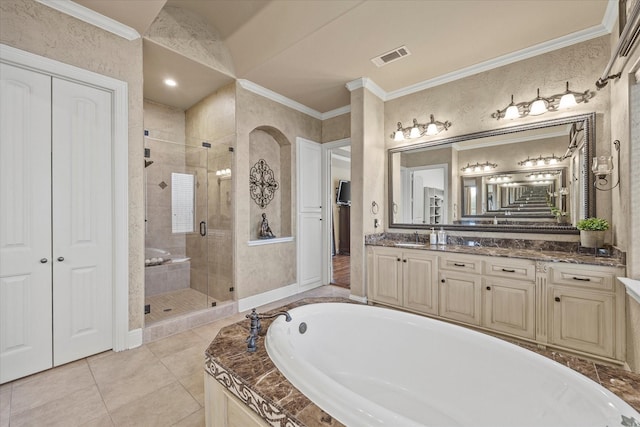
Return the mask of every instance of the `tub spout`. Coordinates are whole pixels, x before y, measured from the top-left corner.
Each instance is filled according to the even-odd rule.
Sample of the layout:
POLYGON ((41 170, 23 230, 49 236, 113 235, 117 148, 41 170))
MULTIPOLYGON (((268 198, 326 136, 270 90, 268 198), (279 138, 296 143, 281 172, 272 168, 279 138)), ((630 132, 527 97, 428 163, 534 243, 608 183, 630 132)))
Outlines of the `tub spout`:
POLYGON ((270 314, 261 314, 257 313, 255 307, 251 313, 246 315, 246 318, 250 319, 250 335, 246 338, 248 352, 255 352, 257 348, 256 343, 258 335, 261 330, 261 319, 265 319, 272 318, 276 317, 280 315, 284 315, 287 322, 290 322, 292 319, 288 312, 284 311, 274 313, 270 314))

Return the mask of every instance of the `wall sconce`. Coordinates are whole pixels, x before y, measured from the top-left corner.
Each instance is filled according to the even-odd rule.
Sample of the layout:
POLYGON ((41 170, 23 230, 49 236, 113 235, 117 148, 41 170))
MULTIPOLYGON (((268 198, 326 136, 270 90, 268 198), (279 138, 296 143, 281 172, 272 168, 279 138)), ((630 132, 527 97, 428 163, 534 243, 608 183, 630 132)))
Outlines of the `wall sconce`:
POLYGON ((476 163, 472 165, 468 164, 460 170, 464 172, 478 172, 489 171, 493 169, 497 168, 498 164, 492 163, 488 162, 482 163, 476 163))
POLYGON ((532 159, 528 156, 525 160, 518 162, 519 166, 529 167, 534 166, 539 166, 554 165, 564 160, 564 158, 558 157, 552 154, 552 156, 542 157, 542 154, 537 158, 532 159))
MULTIPOLYGON (((614 165, 613 164, 613 156, 599 156, 593 158, 592 170, 596 178, 594 182, 594 187, 598 190, 605 191, 609 191, 618 186, 620 182, 619 169, 618 167, 617 180, 616 184, 606 189, 607 184, 609 183, 607 177, 613 174, 614 165)), ((612 141, 617 154, 618 165, 620 165, 620 141, 618 140, 612 141)))
POLYGON ((538 115, 546 113, 548 111, 554 111, 571 108, 579 103, 586 102, 596 94, 588 90, 581 92, 576 92, 569 90, 569 82, 566 82, 566 91, 562 93, 557 94, 546 97, 540 96, 540 89, 537 89, 537 97, 530 101, 515 103, 512 94, 511 99, 511 103, 504 108, 491 114, 492 117, 498 120, 502 118, 509 119, 524 117, 528 115, 538 115))
POLYGON ((430 123, 422 124, 418 123, 414 117, 412 126, 403 128, 401 122, 396 123, 398 128, 390 137, 394 139, 394 141, 402 141, 406 139, 414 139, 425 135, 430 136, 436 135, 444 130, 447 130, 453 124, 449 121, 442 122, 434 120, 434 115, 430 114, 430 123))
POLYGON ((494 183, 502 183, 511 181, 512 177, 508 175, 495 175, 488 178, 488 182, 494 183))

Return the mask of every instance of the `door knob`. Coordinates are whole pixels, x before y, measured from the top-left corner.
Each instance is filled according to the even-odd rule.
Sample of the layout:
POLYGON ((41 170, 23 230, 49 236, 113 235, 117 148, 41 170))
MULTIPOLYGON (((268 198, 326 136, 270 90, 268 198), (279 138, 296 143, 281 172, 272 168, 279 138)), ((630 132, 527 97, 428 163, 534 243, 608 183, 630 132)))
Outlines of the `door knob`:
POLYGON ((58 257, 57 260, 57 261, 61 262, 64 261, 64 257, 60 256, 62 257, 58 257))
POLYGON ((48 259, 46 258, 42 258, 41 260, 40 258, 40 263, 44 263, 43 264, 48 262, 48 259))

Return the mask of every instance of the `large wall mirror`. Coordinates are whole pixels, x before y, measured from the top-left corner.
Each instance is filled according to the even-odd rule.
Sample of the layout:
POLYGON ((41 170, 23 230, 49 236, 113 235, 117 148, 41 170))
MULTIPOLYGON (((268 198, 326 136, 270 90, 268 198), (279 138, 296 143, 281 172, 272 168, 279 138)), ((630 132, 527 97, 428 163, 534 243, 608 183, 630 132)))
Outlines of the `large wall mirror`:
POLYGON ((389 214, 391 228, 437 228, 484 231, 567 233, 577 233, 575 225, 578 220, 594 215, 595 204, 591 173, 588 163, 594 152, 595 138, 595 112, 571 117, 453 137, 436 141, 411 145, 389 150, 389 214))

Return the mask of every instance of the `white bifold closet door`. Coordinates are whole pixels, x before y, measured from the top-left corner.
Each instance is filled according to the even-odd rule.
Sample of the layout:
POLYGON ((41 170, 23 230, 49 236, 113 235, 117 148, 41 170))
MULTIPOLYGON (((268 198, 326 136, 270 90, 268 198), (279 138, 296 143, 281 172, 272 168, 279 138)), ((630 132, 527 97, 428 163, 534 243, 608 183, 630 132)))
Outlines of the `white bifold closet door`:
POLYGON ((0 223, 0 383, 5 382, 112 348, 113 341, 112 180, 112 110, 110 93, 96 88, 0 63, 0 209, 2 213, 0 223))

